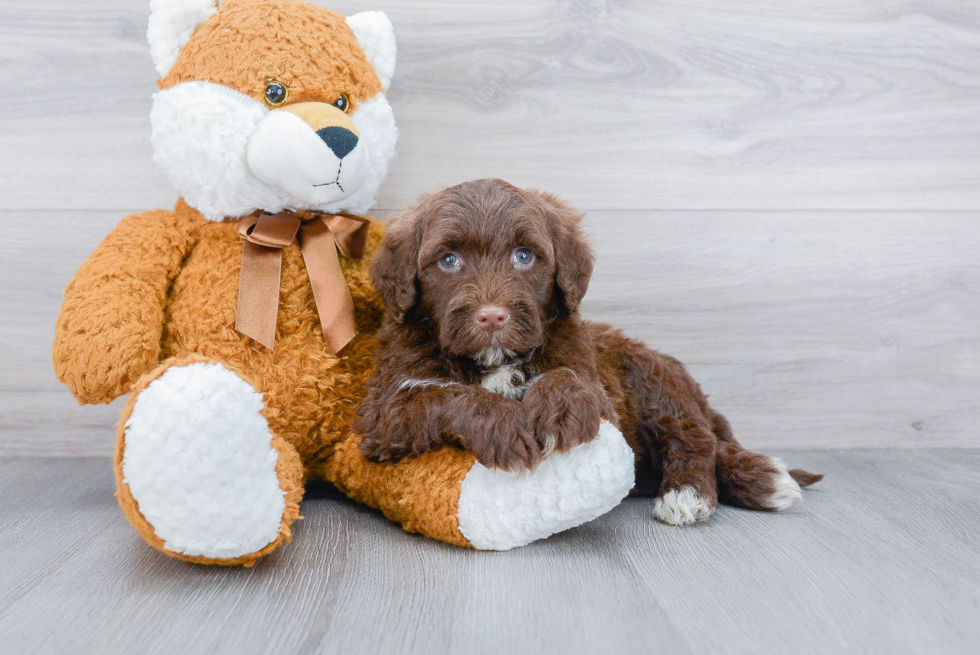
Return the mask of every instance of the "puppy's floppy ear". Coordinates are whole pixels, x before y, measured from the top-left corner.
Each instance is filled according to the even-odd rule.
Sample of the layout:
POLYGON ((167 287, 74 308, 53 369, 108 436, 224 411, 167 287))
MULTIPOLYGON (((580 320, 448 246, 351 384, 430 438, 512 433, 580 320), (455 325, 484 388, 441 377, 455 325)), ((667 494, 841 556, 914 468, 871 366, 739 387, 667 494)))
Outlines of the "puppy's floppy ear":
POLYGON ((378 251, 371 264, 370 274, 372 284, 378 292, 387 309, 392 313, 399 322, 403 321, 406 313, 413 307, 417 299, 418 257, 421 238, 421 211, 419 207, 415 207, 393 217, 389 220, 378 251))
POLYGON ((549 218, 555 254, 555 277, 557 286, 561 291, 566 309, 571 315, 577 311, 588 288, 594 265, 594 256, 581 228, 583 214, 551 194, 534 191, 533 195, 538 199, 549 218))

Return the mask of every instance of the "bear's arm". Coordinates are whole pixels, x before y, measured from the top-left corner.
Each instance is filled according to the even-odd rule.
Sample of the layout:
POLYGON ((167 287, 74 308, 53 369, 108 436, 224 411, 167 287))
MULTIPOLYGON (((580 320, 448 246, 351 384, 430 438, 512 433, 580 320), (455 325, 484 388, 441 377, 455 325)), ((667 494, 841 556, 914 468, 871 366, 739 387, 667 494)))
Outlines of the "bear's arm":
POLYGON ((125 217, 81 266, 65 291, 61 312, 56 324, 53 360, 58 379, 67 385, 80 404, 107 403, 128 391, 137 378, 158 363, 166 297, 184 258, 200 237, 200 221, 168 211, 158 210, 125 217))

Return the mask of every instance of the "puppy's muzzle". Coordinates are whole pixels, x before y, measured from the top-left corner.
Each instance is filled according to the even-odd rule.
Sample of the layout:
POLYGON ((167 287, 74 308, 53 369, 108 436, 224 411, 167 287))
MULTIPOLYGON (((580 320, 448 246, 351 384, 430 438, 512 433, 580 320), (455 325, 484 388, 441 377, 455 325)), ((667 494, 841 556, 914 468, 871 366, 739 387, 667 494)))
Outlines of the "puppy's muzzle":
POLYGON ((496 305, 486 305, 479 308, 475 314, 475 320, 482 329, 490 332, 494 332, 503 328, 510 319, 510 313, 506 308, 496 305))

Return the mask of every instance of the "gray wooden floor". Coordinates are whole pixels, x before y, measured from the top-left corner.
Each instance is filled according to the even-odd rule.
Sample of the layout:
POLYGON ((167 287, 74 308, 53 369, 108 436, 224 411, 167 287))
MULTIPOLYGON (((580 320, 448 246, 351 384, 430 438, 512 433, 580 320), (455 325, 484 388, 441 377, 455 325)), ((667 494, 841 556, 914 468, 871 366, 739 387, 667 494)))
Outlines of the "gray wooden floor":
POLYGON ((405 533, 374 512, 322 489, 304 503, 293 543, 250 570, 194 566, 172 560, 147 547, 125 521, 115 504, 109 461, 98 459, 0 459, 0 653, 395 653, 857 653, 977 653, 980 646, 980 450, 858 451, 780 452, 790 463, 828 474, 801 504, 778 516, 723 507, 709 523, 681 530, 653 522, 648 499, 629 499, 605 517, 542 542, 507 553, 483 553, 459 549, 405 533))

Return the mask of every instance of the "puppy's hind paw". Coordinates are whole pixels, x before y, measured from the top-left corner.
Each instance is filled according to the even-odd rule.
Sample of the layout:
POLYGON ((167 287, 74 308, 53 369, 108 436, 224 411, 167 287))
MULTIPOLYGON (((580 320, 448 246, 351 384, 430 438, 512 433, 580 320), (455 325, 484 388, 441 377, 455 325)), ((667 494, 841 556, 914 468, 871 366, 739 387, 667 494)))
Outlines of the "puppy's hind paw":
POLYGON ((704 500, 693 486, 686 486, 670 490, 655 499, 653 505, 653 514, 656 519, 666 524, 678 526, 687 525, 707 519, 713 514, 715 507, 704 500))

